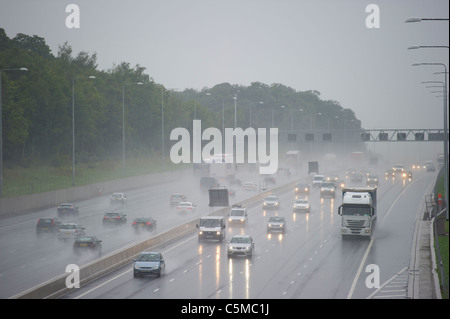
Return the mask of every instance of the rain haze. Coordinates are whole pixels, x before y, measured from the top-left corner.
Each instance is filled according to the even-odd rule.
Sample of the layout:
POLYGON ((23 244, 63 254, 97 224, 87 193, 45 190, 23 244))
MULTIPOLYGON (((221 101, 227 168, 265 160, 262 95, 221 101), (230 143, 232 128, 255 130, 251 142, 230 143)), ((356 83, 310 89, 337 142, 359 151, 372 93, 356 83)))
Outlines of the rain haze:
MULTIPOLYGON (((432 259, 431 220, 442 204, 442 193, 448 204, 448 182, 444 193, 438 186, 449 165, 443 166, 444 141, 439 140, 446 122, 443 87, 423 83, 446 80, 449 60, 449 0, 13 0, 0 0, 0 111, 0 298, 125 299, 146 299, 151 307, 184 314, 184 304, 195 305, 195 299, 230 300, 248 314, 261 304, 260 313, 268 313, 268 299, 291 299, 298 310, 297 299, 434 299, 439 288, 438 267, 445 248, 432 259), (364 141, 364 132, 390 131, 390 139, 364 141), (424 141, 416 141, 414 133, 402 142, 393 131, 423 131, 424 141), (158 261, 143 262, 137 257, 144 249, 160 253, 158 261), (232 244, 232 238, 246 238, 247 244, 232 244), (167 307, 160 299, 182 300, 167 307), (262 302, 240 303, 241 299, 254 299, 262 302), (230 218, 235 208, 241 218, 230 218), (425 19, 410 24, 412 17, 425 19)), ((272 315, 286 309, 270 307, 272 315)))
MULTIPOLYGON (((337 101, 343 108, 352 109, 364 129, 443 129, 443 99, 421 81, 443 81, 443 74, 433 74, 444 70, 438 66, 410 66, 419 62, 448 62, 448 48, 427 48, 408 50, 410 46, 448 46, 448 21, 423 21, 419 23, 404 23, 408 17, 437 18, 448 18, 449 3, 445 0, 346 1, 267 1, 206 1, 202 0, 182 1, 83 1, 1 1, 0 22, 10 39, 19 33, 43 37, 55 55, 66 40, 75 54, 82 51, 97 55, 98 70, 107 70, 123 62, 142 66, 153 80, 170 89, 182 90, 189 88, 200 90, 226 82, 245 86, 257 81, 268 85, 279 83, 299 91, 314 90, 320 92, 321 99, 337 101), (80 28, 68 28, 66 7, 73 2, 79 7, 80 28), (376 22, 373 15, 372 4, 379 8, 376 22), (380 23, 371 29, 374 22, 380 23)), ((440 152, 441 146, 433 142, 432 153, 440 152)), ((421 151, 432 145, 421 145, 421 151)))

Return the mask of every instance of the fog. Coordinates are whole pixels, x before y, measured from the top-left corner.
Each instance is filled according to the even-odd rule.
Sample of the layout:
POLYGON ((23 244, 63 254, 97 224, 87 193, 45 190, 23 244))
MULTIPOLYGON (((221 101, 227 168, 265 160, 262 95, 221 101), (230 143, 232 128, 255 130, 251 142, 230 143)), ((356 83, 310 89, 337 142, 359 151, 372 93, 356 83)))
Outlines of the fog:
MULTIPOLYGON (((57 54, 58 47, 67 41, 75 53, 82 51, 97 54, 98 69, 106 70, 123 61, 144 66, 150 77, 167 88, 182 90, 189 88, 200 89, 226 82, 239 85, 248 85, 254 81, 267 84, 280 83, 300 91, 315 90, 320 92, 322 99, 338 101, 343 108, 352 109, 364 129, 443 129, 443 101, 435 88, 427 88, 421 81, 443 81, 442 66, 426 66, 412 67, 412 63, 427 62, 448 63, 448 48, 427 48, 408 50, 410 46, 448 46, 448 21, 423 21, 419 23, 404 23, 411 16, 426 18, 448 18, 448 0, 379 0, 372 3, 379 7, 379 27, 369 28, 367 22, 374 11, 366 10, 369 3, 355 0, 283 1, 207 1, 203 0, 181 1, 96 1, 78 0, 74 3, 79 6, 79 28, 68 28, 66 7, 71 1, 14 1, 0 0, 0 25, 11 39, 18 33, 43 37, 52 50, 53 54, 57 54)), ((400 147, 387 143, 368 146, 392 159, 406 155, 424 158, 433 158, 443 149, 439 143, 408 143, 400 147)))

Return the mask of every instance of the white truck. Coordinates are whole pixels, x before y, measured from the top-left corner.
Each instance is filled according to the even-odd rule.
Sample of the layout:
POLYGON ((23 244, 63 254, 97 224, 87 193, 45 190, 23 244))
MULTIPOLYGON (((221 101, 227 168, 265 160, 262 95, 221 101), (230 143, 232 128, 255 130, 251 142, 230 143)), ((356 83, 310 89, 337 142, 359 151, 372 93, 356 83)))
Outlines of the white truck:
POLYGON ((342 204, 338 209, 338 213, 342 218, 341 231, 342 237, 351 236, 365 236, 371 239, 377 215, 376 207, 377 205, 377 188, 369 187, 364 188, 342 188, 342 204))

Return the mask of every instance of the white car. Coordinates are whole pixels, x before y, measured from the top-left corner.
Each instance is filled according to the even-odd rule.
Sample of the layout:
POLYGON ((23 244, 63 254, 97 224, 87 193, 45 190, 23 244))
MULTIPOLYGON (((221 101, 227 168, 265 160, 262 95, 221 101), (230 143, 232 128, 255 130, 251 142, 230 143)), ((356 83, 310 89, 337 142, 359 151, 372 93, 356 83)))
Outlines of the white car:
POLYGON ((236 235, 234 236, 233 236, 228 244, 227 253, 227 255, 230 259, 230 257, 238 255, 242 255, 246 257, 252 257, 254 250, 254 242, 251 236, 247 235, 236 235))
POLYGON ((57 233, 57 238, 60 239, 75 239, 79 236, 84 236, 85 234, 84 228, 82 225, 75 223, 61 223, 59 227, 59 229, 57 233))
POLYGON ((278 196, 275 196, 271 195, 273 196, 268 196, 264 198, 263 207, 265 209, 273 209, 271 208, 278 209, 280 206, 280 201, 278 196))
POLYGON ((293 207, 293 211, 296 212, 310 212, 310 204, 308 200, 304 199, 298 199, 294 202, 293 207))
POLYGON ((177 206, 177 211, 183 213, 191 212, 195 210, 197 206, 195 205, 191 202, 179 202, 177 206))

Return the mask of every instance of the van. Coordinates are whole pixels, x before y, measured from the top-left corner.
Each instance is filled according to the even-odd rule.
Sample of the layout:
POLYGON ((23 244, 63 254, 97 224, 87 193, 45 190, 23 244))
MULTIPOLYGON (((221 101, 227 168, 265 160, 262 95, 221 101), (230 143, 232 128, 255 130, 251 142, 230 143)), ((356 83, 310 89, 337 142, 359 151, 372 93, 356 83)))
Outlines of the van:
POLYGON ((210 239, 222 241, 225 237, 226 232, 225 231, 225 218, 222 216, 205 216, 200 218, 199 224, 195 225, 198 229, 198 240, 199 242, 205 239, 210 239))
POLYGON ((321 187, 322 183, 324 180, 324 175, 314 175, 312 183, 313 187, 321 187))

